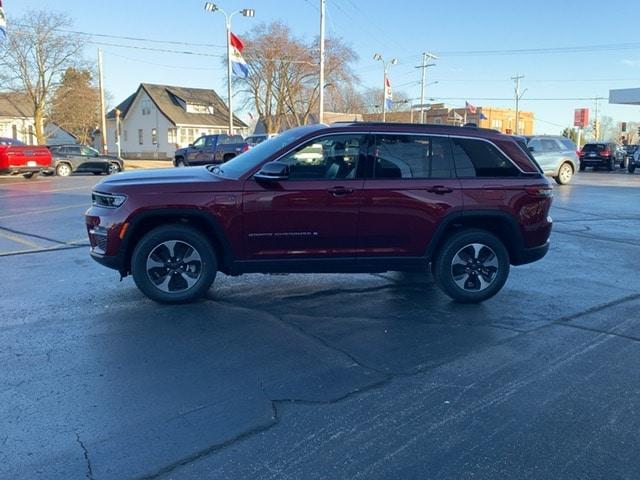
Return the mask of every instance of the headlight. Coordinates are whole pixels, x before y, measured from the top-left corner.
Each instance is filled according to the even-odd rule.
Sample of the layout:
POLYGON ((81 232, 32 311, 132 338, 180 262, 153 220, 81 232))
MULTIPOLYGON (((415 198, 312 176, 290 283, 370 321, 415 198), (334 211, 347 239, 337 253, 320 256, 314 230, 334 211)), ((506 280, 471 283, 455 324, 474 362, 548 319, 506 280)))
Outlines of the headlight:
POLYGON ((124 195, 119 195, 100 193, 96 192, 92 192, 92 205, 96 206, 108 208, 117 208, 124 204, 127 197, 124 195))

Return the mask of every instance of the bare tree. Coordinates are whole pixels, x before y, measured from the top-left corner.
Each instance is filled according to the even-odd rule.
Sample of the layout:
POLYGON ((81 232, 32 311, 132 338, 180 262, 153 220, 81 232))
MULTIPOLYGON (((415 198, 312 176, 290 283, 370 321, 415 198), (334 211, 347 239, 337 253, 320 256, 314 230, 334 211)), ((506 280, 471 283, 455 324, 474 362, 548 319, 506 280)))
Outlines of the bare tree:
MULTIPOLYGON (((236 82, 238 86, 243 85, 243 92, 248 102, 252 104, 263 121, 268 132, 272 133, 284 128, 307 124, 312 120, 311 116, 318 109, 319 87, 319 68, 317 62, 317 41, 309 42, 294 36, 288 26, 278 22, 267 25, 260 25, 252 30, 246 37, 245 55, 249 66, 249 79, 236 82)), ((355 52, 338 39, 327 39, 325 53, 325 77, 328 88, 345 88, 358 80, 349 66, 357 59, 355 52)))
POLYGON ((80 64, 83 44, 79 38, 61 31, 72 25, 67 15, 43 11, 29 11, 23 17, 14 19, 12 24, 18 26, 9 32, 7 39, 0 48, 0 85, 11 90, 24 92, 32 103, 36 137, 39 144, 45 144, 45 138, 43 125, 48 103, 53 93, 66 69, 80 64))
POLYGON ((56 89, 52 98, 49 119, 53 122, 75 135, 82 144, 90 143, 92 132, 100 125, 99 92, 93 82, 93 74, 88 70, 80 70, 73 68, 68 68, 64 74, 60 86, 56 89))

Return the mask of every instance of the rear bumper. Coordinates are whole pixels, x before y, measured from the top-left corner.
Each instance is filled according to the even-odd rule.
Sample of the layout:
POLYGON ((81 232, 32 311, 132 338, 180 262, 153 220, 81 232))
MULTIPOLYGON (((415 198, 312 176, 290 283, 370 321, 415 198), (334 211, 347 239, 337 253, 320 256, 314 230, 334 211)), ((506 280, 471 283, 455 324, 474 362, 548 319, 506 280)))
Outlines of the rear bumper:
MULTIPOLYGON (((612 158, 608 157, 606 158, 586 158, 580 159, 580 163, 583 165, 588 166, 604 166, 608 165, 612 158)), ((616 161, 614 158, 614 162, 616 161)))
POLYGON ((42 171, 49 171, 51 167, 43 166, 37 166, 33 167, 21 166, 17 167, 13 166, 8 168, 0 170, 0 174, 8 174, 12 175, 16 174, 33 173, 38 173, 42 171))
POLYGON ((551 244, 547 240, 544 244, 536 247, 526 248, 521 249, 517 254, 512 256, 511 261, 511 265, 522 265, 534 262, 543 258, 547 253, 551 244))

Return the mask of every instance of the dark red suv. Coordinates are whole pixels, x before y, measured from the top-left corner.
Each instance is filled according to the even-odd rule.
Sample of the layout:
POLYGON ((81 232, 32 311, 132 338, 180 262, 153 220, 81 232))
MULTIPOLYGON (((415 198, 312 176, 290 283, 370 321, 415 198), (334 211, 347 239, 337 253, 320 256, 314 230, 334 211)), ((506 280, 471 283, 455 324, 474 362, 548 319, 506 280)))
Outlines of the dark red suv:
POLYGON ((299 127, 275 137, 222 165, 128 172, 107 178, 96 185, 86 219, 93 259, 126 275, 132 274, 138 287, 150 298, 165 303, 186 302, 206 293, 219 270, 230 276, 253 272, 345 272, 426 271, 430 265, 437 283, 446 294, 460 302, 480 302, 496 294, 506 282, 510 266, 532 262, 546 255, 552 223, 548 215, 552 199, 552 188, 521 139, 474 127, 376 123, 353 123, 299 127))

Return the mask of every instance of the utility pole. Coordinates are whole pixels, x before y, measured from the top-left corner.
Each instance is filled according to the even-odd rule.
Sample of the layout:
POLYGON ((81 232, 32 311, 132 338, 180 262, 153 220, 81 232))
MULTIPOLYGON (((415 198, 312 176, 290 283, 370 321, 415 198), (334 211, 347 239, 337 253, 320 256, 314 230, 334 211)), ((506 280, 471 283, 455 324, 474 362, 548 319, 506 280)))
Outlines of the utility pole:
POLYGON ((106 126, 105 103, 104 87, 103 70, 103 63, 102 52, 100 48, 98 48, 98 61, 99 79, 100 101, 101 123, 101 131, 102 153, 107 155, 108 151, 107 147, 106 126))
POLYGON ((603 100, 603 97, 599 97, 597 95, 594 99, 595 103, 594 123, 594 127, 595 141, 599 141, 600 139, 600 125, 598 116, 599 114, 599 100, 603 100))
POLYGON ((422 57, 422 65, 414 67, 417 68, 421 68, 422 70, 421 86, 420 109, 420 123, 424 123, 424 102, 426 82, 426 69, 431 66, 433 66, 436 64, 428 64, 429 59, 438 59, 438 57, 429 52, 423 52, 422 57))
POLYGON ((375 53, 373 57, 374 60, 379 61, 383 64, 383 85, 382 108, 382 122, 386 122, 386 100, 387 82, 387 78, 388 70, 391 65, 395 65, 398 62, 396 58, 391 59, 388 64, 379 53, 375 53))
POLYGON ((520 94, 520 80, 524 78, 524 75, 515 74, 516 76, 510 78, 515 81, 515 134, 518 135, 519 133, 519 102, 522 97, 526 91, 526 89, 520 94))
POLYGON ((320 58, 319 87, 319 114, 318 123, 322 124, 324 121, 324 77, 325 55, 325 0, 320 0, 320 58))

